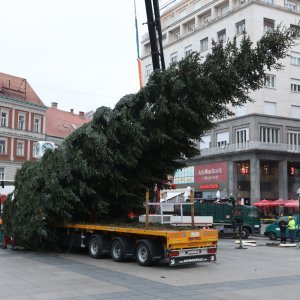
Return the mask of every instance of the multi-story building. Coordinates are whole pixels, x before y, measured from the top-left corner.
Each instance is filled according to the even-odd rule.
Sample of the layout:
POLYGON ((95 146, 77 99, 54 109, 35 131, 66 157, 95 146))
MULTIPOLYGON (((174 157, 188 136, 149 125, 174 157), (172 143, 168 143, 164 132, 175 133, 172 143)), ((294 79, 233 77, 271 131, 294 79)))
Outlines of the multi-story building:
POLYGON ((58 102, 52 102, 51 107, 48 108, 46 114, 47 123, 46 126, 46 140, 54 142, 55 146, 61 145, 65 138, 79 127, 88 122, 92 119, 92 111, 86 114, 80 111, 79 114, 75 114, 74 109, 70 109, 70 111, 66 111, 58 109, 58 102))
MULTIPOLYGON (((272 199, 290 199, 296 197, 296 192, 300 185, 300 38, 299 43, 291 49, 290 56, 283 61, 285 68, 280 71, 273 70, 268 73, 262 88, 251 95, 254 102, 233 109, 235 117, 217 121, 218 126, 213 130, 205 134, 198 146, 201 151, 201 155, 187 162, 188 167, 177 172, 174 178, 175 182, 181 187, 190 185, 197 191, 202 192, 203 197, 215 197, 218 190, 222 197, 227 197, 231 194, 239 198, 243 198, 253 203, 263 198, 272 199)), ((192 51, 199 51, 204 58, 211 50, 212 41, 219 42, 224 42, 235 37, 239 40, 245 31, 255 43, 266 31, 280 24, 299 29, 300 13, 300 0, 182 0, 167 8, 161 15, 164 54, 166 65, 173 63, 188 55, 192 51)), ((152 66, 149 37, 145 36, 142 41, 143 47, 143 54, 142 58, 144 83, 152 71, 152 66)))
POLYGON ((0 73, 0 112, 1 116, 0 125, 0 180, 9 180, 13 181, 17 169, 26 161, 34 158, 34 147, 36 142, 45 139, 45 134, 46 122, 45 117, 47 108, 29 84, 26 79, 2 73, 0 73))

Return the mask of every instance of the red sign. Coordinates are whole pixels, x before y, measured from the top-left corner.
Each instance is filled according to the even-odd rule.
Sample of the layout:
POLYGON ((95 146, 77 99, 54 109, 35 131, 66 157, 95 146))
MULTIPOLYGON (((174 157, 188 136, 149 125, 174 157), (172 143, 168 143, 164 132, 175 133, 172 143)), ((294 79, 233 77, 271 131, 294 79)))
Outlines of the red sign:
POLYGON ((213 183, 211 184, 201 184, 200 187, 201 190, 216 189, 220 188, 219 187, 219 184, 217 183, 213 183))
POLYGON ((226 181, 228 176, 227 173, 227 162, 220 162, 216 163, 211 163, 207 164, 197 165, 194 167, 195 177, 195 182, 201 182, 201 183, 205 182, 226 181))

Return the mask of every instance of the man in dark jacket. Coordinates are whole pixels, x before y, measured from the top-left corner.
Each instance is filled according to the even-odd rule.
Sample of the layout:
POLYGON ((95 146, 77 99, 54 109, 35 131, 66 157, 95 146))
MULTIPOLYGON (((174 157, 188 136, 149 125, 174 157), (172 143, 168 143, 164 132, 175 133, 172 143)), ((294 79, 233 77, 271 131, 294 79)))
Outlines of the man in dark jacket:
POLYGON ((287 222, 283 219, 285 218, 281 218, 278 223, 280 229, 281 239, 281 243, 285 244, 286 242, 286 234, 287 222))

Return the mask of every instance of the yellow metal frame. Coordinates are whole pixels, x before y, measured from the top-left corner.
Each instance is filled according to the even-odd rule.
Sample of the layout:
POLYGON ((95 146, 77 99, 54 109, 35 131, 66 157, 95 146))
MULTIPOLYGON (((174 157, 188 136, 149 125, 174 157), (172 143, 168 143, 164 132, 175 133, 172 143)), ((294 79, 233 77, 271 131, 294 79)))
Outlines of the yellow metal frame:
POLYGON ((217 245, 218 239, 218 231, 215 229, 209 229, 181 230, 173 230, 161 228, 157 229, 156 228, 148 229, 137 228, 127 227, 122 227, 105 225, 95 224, 79 224, 81 223, 71 224, 67 224, 61 225, 61 227, 68 228, 78 229, 93 232, 99 231, 108 233, 120 233, 124 234, 140 236, 163 237, 166 243, 166 249, 174 249, 195 248, 212 247, 217 245))

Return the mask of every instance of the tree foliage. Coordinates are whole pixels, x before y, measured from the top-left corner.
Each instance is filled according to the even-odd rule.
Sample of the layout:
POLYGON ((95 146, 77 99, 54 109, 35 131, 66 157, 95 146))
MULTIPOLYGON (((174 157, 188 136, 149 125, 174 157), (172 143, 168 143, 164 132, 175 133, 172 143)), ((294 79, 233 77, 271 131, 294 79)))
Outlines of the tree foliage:
POLYGON ((198 140, 204 132, 213 128, 215 119, 221 119, 233 114, 227 105, 238 106, 250 101, 249 92, 259 89, 262 85, 266 70, 273 68, 283 68, 278 60, 286 57, 289 49, 293 44, 295 32, 280 27, 262 37, 255 46, 246 34, 238 45, 235 39, 227 44, 215 44, 211 53, 203 60, 198 53, 193 53, 184 59, 172 65, 165 71, 155 71, 150 77, 146 86, 137 93, 124 96, 113 109, 104 106, 97 109, 92 121, 78 129, 67 138, 61 147, 46 153, 40 161, 26 162, 16 175, 14 198, 7 201, 4 208, 5 235, 13 236, 17 243, 30 248, 54 247, 56 239, 55 224, 70 219, 84 221, 90 220, 91 214, 96 213, 99 221, 107 221, 126 216, 128 209, 141 207, 144 200, 145 190, 166 179, 168 174, 173 174, 175 170, 184 166, 184 160, 199 154, 194 145, 194 140, 198 140))

